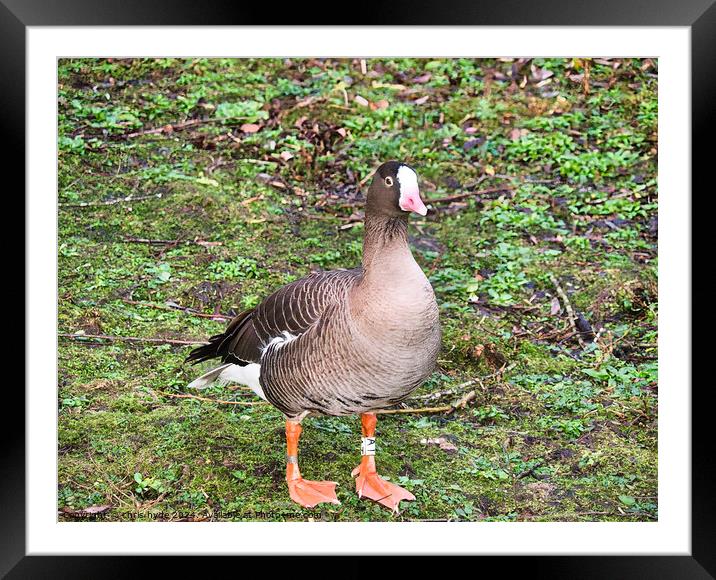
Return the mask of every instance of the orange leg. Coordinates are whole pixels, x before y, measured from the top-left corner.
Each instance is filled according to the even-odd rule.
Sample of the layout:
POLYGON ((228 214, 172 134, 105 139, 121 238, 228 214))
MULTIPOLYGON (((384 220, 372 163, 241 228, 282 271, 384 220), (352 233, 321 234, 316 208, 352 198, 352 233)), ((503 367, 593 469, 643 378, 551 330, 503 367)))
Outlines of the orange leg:
POLYGON ((366 413, 361 415, 362 431, 363 436, 361 449, 362 457, 360 465, 353 470, 352 477, 357 475, 356 487, 359 497, 367 497, 391 509, 398 513, 398 507, 401 500, 415 500, 414 496, 408 491, 383 479, 377 474, 375 462, 375 428, 377 420, 375 413, 366 413))
POLYGON ((296 421, 286 420, 287 457, 286 478, 291 499, 303 507, 311 508, 321 503, 331 503, 340 505, 335 492, 336 482, 326 481, 311 481, 303 479, 299 470, 297 457, 298 453, 298 442, 302 429, 300 423, 296 421))

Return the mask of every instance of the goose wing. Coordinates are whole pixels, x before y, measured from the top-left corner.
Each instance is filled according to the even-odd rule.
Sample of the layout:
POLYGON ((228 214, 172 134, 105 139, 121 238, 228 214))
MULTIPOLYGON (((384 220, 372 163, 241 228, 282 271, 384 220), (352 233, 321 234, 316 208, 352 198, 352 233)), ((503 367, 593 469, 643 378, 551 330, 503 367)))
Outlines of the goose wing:
POLYGON ((260 362, 262 351, 273 339, 289 334, 295 336, 301 335, 318 323, 326 310, 343 296, 347 286, 357 282, 363 271, 358 268, 351 270, 341 270, 315 273, 284 286, 266 298, 257 307, 245 311, 236 316, 229 324, 225 332, 211 337, 208 344, 194 349, 187 358, 187 362, 196 363, 214 358, 221 358, 222 362, 243 365, 260 362))

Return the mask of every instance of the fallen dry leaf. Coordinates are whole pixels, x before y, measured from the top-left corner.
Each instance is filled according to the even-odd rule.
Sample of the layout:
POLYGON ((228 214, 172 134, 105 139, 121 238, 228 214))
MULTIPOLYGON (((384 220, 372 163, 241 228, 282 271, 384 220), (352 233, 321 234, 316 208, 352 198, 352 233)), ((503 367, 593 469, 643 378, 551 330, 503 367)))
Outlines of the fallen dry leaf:
POLYGON ((549 115, 556 114, 554 113, 560 114, 568 112, 571 108, 571 104, 564 96, 558 95, 555 100, 555 102, 548 112, 545 114, 549 115))
POLYGON ((469 139, 463 144, 463 148, 465 151, 469 151, 481 143, 481 139, 469 139))
POLYGON ((542 69, 535 67, 533 64, 531 67, 531 76, 532 80, 537 81, 543 81, 553 76, 555 74, 551 71, 546 69, 542 69))
POLYGON ((429 100, 429 95, 424 95, 426 96, 421 97, 414 101, 414 104, 418 105, 422 105, 423 104, 429 100))
POLYGON ((561 310, 561 306, 558 298, 554 297, 551 302, 551 304, 550 315, 554 316, 558 314, 561 310))
POLYGON ((245 206, 249 205, 254 202, 260 200, 264 198, 263 194, 255 196, 246 199, 240 202, 240 204, 245 206))
POLYGON ((545 500, 549 498, 555 486, 551 484, 543 482, 534 482, 526 485, 525 488, 533 497, 545 500))
POLYGON ((74 510, 66 506, 58 510, 63 514, 75 517, 81 517, 93 515, 97 515, 105 512, 115 507, 111 505, 94 505, 82 509, 74 510))
POLYGON ((437 445, 443 450, 450 453, 456 453, 458 450, 456 446, 444 437, 437 438, 422 439, 420 442, 425 445, 437 445))
POLYGON ((528 134, 528 130, 526 129, 513 128, 510 132, 509 136, 512 141, 518 141, 524 136, 528 134))
POLYGON ((428 72, 413 79, 413 82, 419 84, 424 84, 430 81, 432 77, 431 73, 428 72))
POLYGON ((257 124, 250 123, 246 123, 241 125, 240 130, 245 133, 249 133, 249 134, 258 132, 259 131, 261 127, 257 124))

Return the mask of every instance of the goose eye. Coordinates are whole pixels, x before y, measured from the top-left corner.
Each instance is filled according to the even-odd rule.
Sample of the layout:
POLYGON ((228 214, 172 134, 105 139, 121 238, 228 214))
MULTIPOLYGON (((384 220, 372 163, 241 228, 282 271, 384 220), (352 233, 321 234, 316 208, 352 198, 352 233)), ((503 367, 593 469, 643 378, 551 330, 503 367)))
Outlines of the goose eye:
POLYGON ((385 184, 389 187, 391 187, 393 185, 393 181, 392 177, 389 176, 385 178, 385 184))

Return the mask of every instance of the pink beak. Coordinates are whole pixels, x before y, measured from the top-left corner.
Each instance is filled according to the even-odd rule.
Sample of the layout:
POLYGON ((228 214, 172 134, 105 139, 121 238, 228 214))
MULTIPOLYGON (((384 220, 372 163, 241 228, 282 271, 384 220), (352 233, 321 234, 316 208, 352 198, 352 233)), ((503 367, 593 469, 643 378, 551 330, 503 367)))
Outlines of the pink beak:
POLYGON ((401 194, 399 204, 400 208, 404 211, 412 211, 424 217, 427 213, 427 208, 421 198, 417 189, 402 193, 401 194))

